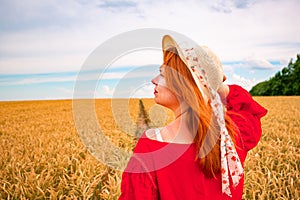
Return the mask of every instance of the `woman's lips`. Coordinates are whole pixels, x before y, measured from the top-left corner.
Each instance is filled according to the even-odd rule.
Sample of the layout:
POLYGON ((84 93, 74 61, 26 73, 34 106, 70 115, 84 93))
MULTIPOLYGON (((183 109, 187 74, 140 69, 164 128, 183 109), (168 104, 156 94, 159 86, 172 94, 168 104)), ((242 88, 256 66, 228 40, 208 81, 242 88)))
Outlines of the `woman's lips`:
POLYGON ((154 94, 157 94, 158 93, 157 90, 154 90, 154 94))

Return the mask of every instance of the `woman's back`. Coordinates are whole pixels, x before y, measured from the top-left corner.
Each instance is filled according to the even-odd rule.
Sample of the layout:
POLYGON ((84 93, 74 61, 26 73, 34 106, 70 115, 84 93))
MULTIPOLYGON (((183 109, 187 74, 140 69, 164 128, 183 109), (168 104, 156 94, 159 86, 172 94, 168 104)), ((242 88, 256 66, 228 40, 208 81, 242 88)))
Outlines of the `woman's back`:
POLYGON ((127 180, 128 182, 122 181, 122 190, 132 190, 121 195, 120 199, 159 199, 163 200, 192 199, 241 199, 243 186, 243 181, 240 181, 240 185, 235 189, 231 190, 234 198, 230 198, 221 192, 221 175, 219 174, 214 178, 205 177, 199 166, 199 162, 195 161, 196 155, 196 151, 195 144, 183 144, 162 142, 150 139, 144 134, 142 135, 136 147, 134 153, 153 153, 153 156, 145 157, 133 157, 127 167, 126 171, 123 175, 123 180, 127 180), (149 171, 140 173, 131 173, 128 171, 135 171, 142 166, 149 169, 149 171), (159 151, 159 156, 154 154, 159 151), (161 165, 163 162, 166 166, 161 165))
MULTIPOLYGON (((206 177, 199 165, 196 159, 197 153, 196 148, 194 143, 188 144, 183 144, 163 142, 161 137, 159 140, 147 137, 145 132, 136 145, 133 156, 123 174, 123 179, 121 188, 122 192, 120 199, 126 199, 130 200, 139 199, 165 199, 167 200, 178 199, 242 199, 244 179, 242 178, 236 188, 231 187, 232 198, 222 192, 222 184, 221 173, 217 174, 215 178, 206 177)), ((234 85, 230 87, 230 92, 227 99, 227 108, 229 114, 239 129, 239 131, 236 135, 237 152, 243 165, 247 153, 251 148, 255 147, 261 135, 260 118, 265 115, 267 111, 253 100, 246 90, 238 86, 234 85)), ((156 131, 156 136, 160 133, 156 131)))

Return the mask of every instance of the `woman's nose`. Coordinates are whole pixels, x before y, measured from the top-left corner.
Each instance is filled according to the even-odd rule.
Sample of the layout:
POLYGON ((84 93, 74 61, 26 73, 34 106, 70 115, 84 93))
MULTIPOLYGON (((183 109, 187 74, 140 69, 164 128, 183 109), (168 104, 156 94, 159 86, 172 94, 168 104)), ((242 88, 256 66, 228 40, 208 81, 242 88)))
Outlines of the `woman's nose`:
POLYGON ((159 76, 157 76, 155 77, 150 81, 155 85, 159 84, 158 83, 158 80, 159 76))

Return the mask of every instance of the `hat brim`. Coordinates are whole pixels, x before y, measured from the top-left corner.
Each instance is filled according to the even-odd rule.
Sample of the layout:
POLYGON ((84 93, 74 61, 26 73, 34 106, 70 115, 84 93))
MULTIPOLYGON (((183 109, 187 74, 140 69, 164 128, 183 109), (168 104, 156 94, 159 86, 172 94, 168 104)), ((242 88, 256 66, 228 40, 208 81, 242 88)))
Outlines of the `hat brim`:
POLYGON ((203 85, 192 71, 191 66, 189 66, 187 61, 183 54, 181 49, 175 40, 169 35, 165 35, 162 40, 162 47, 163 51, 164 51, 170 48, 175 47, 177 51, 179 56, 184 63, 186 65, 190 72, 193 77, 194 80, 201 93, 203 97, 205 102, 207 103, 209 98, 209 93, 207 88, 203 85))
POLYGON ((165 35, 162 40, 162 49, 165 50, 166 50, 172 47, 175 47, 178 53, 178 54, 183 62, 188 66, 188 64, 181 50, 181 49, 175 40, 169 35, 165 35))

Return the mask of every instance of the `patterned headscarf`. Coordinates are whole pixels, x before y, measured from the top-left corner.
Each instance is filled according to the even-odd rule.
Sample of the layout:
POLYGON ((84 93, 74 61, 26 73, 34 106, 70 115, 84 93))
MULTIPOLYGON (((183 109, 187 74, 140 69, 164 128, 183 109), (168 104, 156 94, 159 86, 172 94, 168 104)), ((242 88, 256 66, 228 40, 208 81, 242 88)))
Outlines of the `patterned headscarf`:
POLYGON ((220 146, 221 156, 221 166, 222 188, 222 192, 231 197, 230 184, 230 177, 235 188, 238 185, 240 180, 243 175, 243 168, 233 142, 226 128, 223 105, 217 90, 221 85, 223 80, 223 71, 221 63, 214 53, 206 47, 195 45, 188 45, 186 42, 178 45, 172 37, 168 35, 164 36, 162 41, 164 51, 170 47, 174 47, 176 48, 181 59, 186 65, 190 71, 205 101, 210 104, 217 121, 220 128, 221 142, 220 146))

